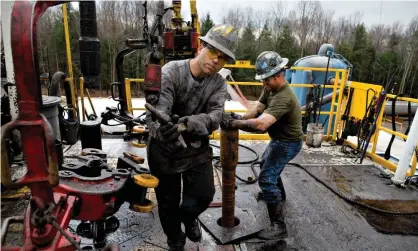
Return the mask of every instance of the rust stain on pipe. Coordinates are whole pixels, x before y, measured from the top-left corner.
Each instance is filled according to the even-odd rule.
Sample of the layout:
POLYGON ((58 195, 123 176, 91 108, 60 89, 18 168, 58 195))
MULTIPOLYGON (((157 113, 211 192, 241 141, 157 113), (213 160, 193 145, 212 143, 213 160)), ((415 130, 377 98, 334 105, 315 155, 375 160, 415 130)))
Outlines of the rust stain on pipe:
POLYGON ((236 168, 238 161, 238 144, 239 134, 237 129, 221 129, 220 142, 220 147, 221 157, 220 155, 222 170, 222 216, 221 223, 223 227, 235 227, 235 214, 234 216, 235 208, 235 180, 236 168))

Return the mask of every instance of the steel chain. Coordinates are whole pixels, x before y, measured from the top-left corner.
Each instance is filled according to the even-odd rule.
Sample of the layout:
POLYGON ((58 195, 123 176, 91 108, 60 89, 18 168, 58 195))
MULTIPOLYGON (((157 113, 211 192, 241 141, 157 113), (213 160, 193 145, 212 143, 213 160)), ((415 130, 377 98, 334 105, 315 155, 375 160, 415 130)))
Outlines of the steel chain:
POLYGON ((149 31, 147 17, 147 2, 146 0, 143 4, 144 8, 144 12, 143 21, 144 21, 143 28, 143 38, 147 40, 148 40, 148 33, 149 31))
POLYGON ((42 229, 44 228, 46 224, 50 224, 56 228, 78 251, 82 251, 82 250, 78 243, 62 228, 59 225, 56 217, 52 215, 56 205, 53 203, 49 203, 46 210, 41 208, 37 208, 34 212, 31 219, 31 222, 35 228, 42 229))

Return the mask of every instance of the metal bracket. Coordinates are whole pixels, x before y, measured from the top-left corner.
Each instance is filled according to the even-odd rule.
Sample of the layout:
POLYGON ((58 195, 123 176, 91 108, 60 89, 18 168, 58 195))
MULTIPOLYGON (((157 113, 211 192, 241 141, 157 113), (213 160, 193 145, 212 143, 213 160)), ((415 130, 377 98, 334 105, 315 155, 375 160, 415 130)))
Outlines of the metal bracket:
POLYGON ((256 233, 264 229, 264 226, 263 226, 257 222, 254 215, 250 209, 245 209, 235 208, 235 223, 239 223, 234 227, 228 228, 221 226, 222 208, 218 208, 214 209, 209 209, 207 210, 199 216, 199 219, 205 227, 217 240, 223 244, 227 244, 235 240, 243 238, 256 233))

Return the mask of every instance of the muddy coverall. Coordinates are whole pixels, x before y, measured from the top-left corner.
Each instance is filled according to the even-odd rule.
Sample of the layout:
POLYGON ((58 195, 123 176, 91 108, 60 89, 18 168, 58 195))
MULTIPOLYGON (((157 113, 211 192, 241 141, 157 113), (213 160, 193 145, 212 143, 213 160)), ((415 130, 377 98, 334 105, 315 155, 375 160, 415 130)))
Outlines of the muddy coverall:
POLYGON ((158 121, 152 121, 150 114, 147 114, 147 123, 150 133, 147 150, 148 162, 152 174, 160 179, 159 186, 155 189, 158 203, 159 216, 163 230, 169 241, 175 241, 182 237, 181 222, 192 222, 208 207, 213 198, 215 192, 212 165, 212 149, 209 144, 209 135, 218 128, 221 120, 227 93, 225 80, 218 73, 201 79, 196 79, 192 76, 189 65, 189 60, 172 61, 162 67, 162 83, 160 97, 156 108, 170 115, 176 114, 182 117, 188 116, 188 131, 182 133, 188 147, 184 148, 175 144, 175 142, 164 143, 159 140, 159 130, 160 125, 158 121), (183 181, 183 193, 181 206, 181 181, 183 181))

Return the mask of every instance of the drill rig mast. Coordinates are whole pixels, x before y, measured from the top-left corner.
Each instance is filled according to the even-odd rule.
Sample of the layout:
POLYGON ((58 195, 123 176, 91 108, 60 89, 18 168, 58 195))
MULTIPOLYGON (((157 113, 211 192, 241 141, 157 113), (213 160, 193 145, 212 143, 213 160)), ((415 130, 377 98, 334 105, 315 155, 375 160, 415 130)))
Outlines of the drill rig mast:
POLYGON ((188 22, 184 21, 181 15, 181 0, 173 0, 172 2, 173 16, 171 20, 171 27, 165 29, 164 34, 164 47, 163 45, 164 61, 166 63, 173 60, 187 59, 194 57, 197 51, 199 44, 198 38, 200 31, 200 25, 198 20, 198 16, 196 8, 196 1, 191 0, 190 3, 191 14, 192 20, 188 22))

